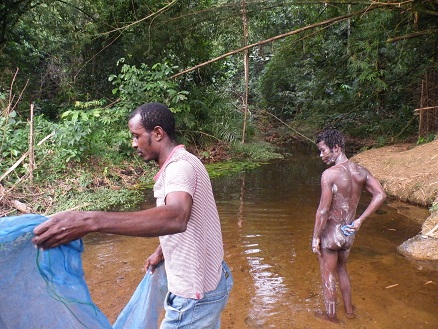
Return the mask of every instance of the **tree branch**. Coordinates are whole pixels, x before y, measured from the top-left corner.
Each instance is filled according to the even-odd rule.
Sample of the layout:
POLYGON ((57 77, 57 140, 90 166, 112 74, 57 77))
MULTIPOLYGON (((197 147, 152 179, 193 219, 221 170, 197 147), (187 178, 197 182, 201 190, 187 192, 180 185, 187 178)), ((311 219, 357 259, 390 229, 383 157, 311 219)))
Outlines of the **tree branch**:
POLYGON ((387 42, 394 42, 406 39, 413 38, 425 35, 432 34, 430 35, 435 35, 438 33, 438 29, 431 29, 433 30, 429 30, 421 31, 405 35, 387 39, 387 42))
POLYGON ((361 10, 351 13, 347 15, 340 16, 314 24, 303 27, 296 30, 267 39, 249 45, 232 51, 210 60, 197 65, 193 67, 186 70, 180 72, 170 77, 171 78, 175 78, 189 72, 193 71, 197 69, 215 62, 230 56, 244 51, 248 49, 278 40, 308 30, 325 25, 335 22, 339 22, 350 18, 354 16, 362 14, 367 13, 373 10, 382 7, 379 5, 371 5, 371 6, 361 10))

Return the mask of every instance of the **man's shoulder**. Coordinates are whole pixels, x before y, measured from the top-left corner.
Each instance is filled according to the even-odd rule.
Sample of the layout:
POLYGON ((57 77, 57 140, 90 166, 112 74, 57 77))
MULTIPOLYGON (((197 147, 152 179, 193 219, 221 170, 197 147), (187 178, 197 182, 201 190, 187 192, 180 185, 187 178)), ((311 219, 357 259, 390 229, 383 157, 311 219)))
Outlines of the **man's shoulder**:
POLYGON ((181 160, 185 160, 194 165, 202 167, 205 167, 201 160, 194 154, 190 152, 185 149, 181 149, 178 153, 178 158, 181 160))
POLYGON ((183 148, 181 148, 173 155, 171 160, 169 161, 168 166, 171 165, 174 167, 182 166, 183 167, 190 167, 194 170, 198 171, 199 170, 206 170, 205 167, 198 157, 190 152, 183 148))
POLYGON ((367 175, 369 174, 369 170, 365 167, 355 162, 350 161, 350 166, 354 172, 361 174, 367 175))
POLYGON ((323 176, 327 176, 331 175, 336 174, 338 173, 340 168, 336 167, 337 166, 334 166, 330 167, 324 170, 322 174, 323 176))
POLYGON ((331 167, 324 170, 321 176, 321 183, 324 182, 329 184, 330 185, 336 182, 336 179, 340 178, 339 177, 339 176, 336 169, 337 168, 331 167))
POLYGON ((347 168, 336 165, 338 166, 333 166, 328 168, 324 170, 321 177, 325 180, 330 182, 331 181, 335 182, 336 181, 342 179, 347 173, 347 172, 345 169, 347 168))

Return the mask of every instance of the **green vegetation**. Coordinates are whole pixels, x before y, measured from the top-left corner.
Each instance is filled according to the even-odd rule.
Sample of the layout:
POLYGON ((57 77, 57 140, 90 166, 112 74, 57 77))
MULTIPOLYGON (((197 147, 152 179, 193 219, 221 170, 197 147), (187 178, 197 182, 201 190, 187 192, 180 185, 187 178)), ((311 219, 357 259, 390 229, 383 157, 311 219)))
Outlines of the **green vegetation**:
POLYGON ((144 102, 157 101, 166 103, 177 116, 179 139, 208 164, 231 158, 260 162, 281 156, 273 145, 291 140, 313 139, 315 132, 326 126, 336 126, 353 138, 372 140, 377 147, 393 141, 417 140, 419 144, 436 139, 436 130, 418 138, 418 116, 414 116, 414 108, 437 106, 437 79, 438 6, 434 0, 385 2, 301 1, 294 0, 230 1, 214 0, 192 1, 151 1, 63 0, 5 0, 0 5, 0 15, 3 23, 0 29, 0 207, 4 215, 18 207, 11 202, 18 201, 31 206, 33 211, 51 212, 82 204, 100 208, 117 206, 129 207, 141 197, 141 189, 150 185, 155 168, 133 159, 126 119, 131 110, 144 102), (249 63, 247 80, 243 63, 245 45, 252 45, 247 48, 249 63), (244 36, 242 30, 243 12, 248 23, 248 33, 244 36))
POLYGON ((438 202, 434 201, 432 204, 432 205, 429 209, 429 210, 431 213, 437 211, 438 211, 438 202))

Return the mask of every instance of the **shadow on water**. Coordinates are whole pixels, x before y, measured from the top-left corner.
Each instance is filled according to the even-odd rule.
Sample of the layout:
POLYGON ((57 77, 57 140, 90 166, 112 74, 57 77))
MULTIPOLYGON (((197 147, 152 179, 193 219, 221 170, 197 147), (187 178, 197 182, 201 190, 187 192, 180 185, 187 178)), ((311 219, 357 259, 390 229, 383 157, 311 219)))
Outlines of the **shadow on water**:
MULTIPOLYGON (((395 251, 403 241, 421 232, 421 225, 403 214, 388 201, 364 223, 356 238, 350 257, 348 267, 352 282, 352 296, 358 312, 356 319, 350 320, 345 317, 341 300, 338 304, 340 325, 326 323, 314 317, 314 311, 323 308, 318 262, 310 247, 315 213, 319 200, 320 188, 319 184, 320 176, 325 167, 320 161, 314 147, 301 146, 291 150, 291 156, 287 159, 271 163, 248 172, 215 179, 212 181, 222 225, 226 260, 233 272, 235 283, 229 303, 223 314, 222 328, 238 329, 251 328, 436 328, 438 324, 438 298, 437 273, 429 270, 422 270, 395 251)), ((85 238, 84 266, 87 280, 94 301, 112 322, 127 302, 144 273, 142 267, 144 260, 156 247, 159 240, 95 234, 85 238)), ((362 211, 369 200, 369 196, 364 192, 358 212, 362 211)), ((425 219, 428 214, 427 209, 417 208, 415 212, 425 219)), ((149 196, 144 207, 153 207, 153 199, 149 196)), ((402 207, 412 207, 402 203, 402 207)))

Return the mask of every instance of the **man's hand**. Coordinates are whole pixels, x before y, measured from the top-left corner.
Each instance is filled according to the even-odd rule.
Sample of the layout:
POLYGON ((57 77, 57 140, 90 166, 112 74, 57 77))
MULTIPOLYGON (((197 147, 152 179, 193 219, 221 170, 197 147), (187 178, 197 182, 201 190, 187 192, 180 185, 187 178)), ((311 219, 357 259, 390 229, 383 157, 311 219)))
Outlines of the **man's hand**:
POLYGON ((60 245, 65 244, 77 239, 81 238, 88 233, 86 226, 86 222, 82 220, 84 212, 78 211, 70 211, 58 213, 45 222, 35 227, 34 231, 35 237, 31 240, 38 248, 48 249, 56 247, 60 245))
POLYGON ((348 236, 354 234, 360 229, 362 222, 361 220, 356 220, 352 222, 351 223, 351 224, 343 226, 343 229, 344 235, 348 236))
POLYGON ((145 262, 145 267, 144 265, 146 272, 149 268, 151 274, 153 274, 155 270, 155 269, 158 265, 160 263, 164 260, 164 256, 162 252, 161 246, 159 245, 153 254, 149 256, 145 262))
POLYGON ((320 239, 314 237, 312 241, 312 249, 313 253, 315 253, 319 255, 321 255, 320 248, 320 239))

